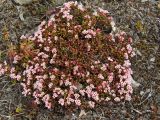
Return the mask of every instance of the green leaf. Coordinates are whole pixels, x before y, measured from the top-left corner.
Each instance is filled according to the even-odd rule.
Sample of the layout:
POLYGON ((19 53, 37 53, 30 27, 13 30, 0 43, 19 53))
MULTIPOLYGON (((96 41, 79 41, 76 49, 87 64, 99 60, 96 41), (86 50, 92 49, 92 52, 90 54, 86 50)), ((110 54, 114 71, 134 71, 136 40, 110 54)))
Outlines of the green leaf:
POLYGON ((143 31, 144 27, 143 29, 143 25, 141 21, 139 21, 141 20, 137 21, 135 27, 136 25, 136 27, 139 31, 143 31))
POLYGON ((11 80, 12 85, 15 85, 17 82, 17 80, 11 80))
POLYGON ((16 109, 16 113, 22 113, 23 111, 23 110, 19 105, 16 109))

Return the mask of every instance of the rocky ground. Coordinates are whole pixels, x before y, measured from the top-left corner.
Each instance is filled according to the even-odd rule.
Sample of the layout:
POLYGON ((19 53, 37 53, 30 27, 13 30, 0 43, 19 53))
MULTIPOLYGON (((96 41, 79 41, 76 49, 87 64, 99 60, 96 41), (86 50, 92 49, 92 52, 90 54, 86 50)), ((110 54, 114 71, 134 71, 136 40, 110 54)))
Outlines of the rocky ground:
MULTIPOLYGON (((60 107, 52 110, 48 110, 43 107, 38 108, 31 106, 31 98, 24 97, 21 93, 21 89, 19 83, 5 79, 6 77, 0 78, 0 120, 68 120, 112 120, 160 120, 160 46, 160 2, 153 0, 83 0, 84 3, 89 6, 98 6, 108 10, 114 18, 116 25, 118 28, 127 32, 133 37, 134 41, 133 45, 136 52, 136 56, 132 60, 133 78, 142 85, 138 88, 134 88, 134 93, 130 102, 116 104, 108 103, 105 105, 100 105, 93 110, 86 110, 83 116, 80 115, 80 110, 75 110, 74 112, 70 113, 66 110, 60 107)), ((19 14, 17 10, 15 5, 12 4, 10 0, 1 0, 0 3, 0 59, 5 59, 5 55, 6 51, 10 44, 16 44, 20 36, 34 30, 41 20, 46 19, 50 12, 53 8, 62 4, 66 0, 42 0, 42 2, 37 2, 31 5, 26 6, 23 8, 25 21, 21 21, 19 18, 19 14)))

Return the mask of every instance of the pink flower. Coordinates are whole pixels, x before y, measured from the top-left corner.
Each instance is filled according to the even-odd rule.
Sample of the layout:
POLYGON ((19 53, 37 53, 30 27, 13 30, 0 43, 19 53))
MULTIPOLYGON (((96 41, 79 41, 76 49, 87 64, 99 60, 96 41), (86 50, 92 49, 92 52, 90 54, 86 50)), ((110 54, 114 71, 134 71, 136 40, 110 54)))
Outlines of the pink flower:
POLYGON ((48 107, 46 108, 51 109, 52 105, 51 102, 45 102, 45 107, 48 107))
POLYGON ((99 10, 101 13, 108 14, 109 12, 108 11, 101 8, 99 8, 99 10))
POLYGON ((102 71, 105 71, 107 68, 105 64, 103 64, 101 68, 102 71))
POLYGON ((19 38, 21 39, 25 39, 28 38, 24 35, 23 35, 19 38))
POLYGON ((130 101, 131 100, 131 96, 128 94, 125 95, 125 100, 130 101))
POLYGON ((92 70, 95 68, 92 64, 91 67, 92 70))
POLYGON ((132 52, 132 48, 130 44, 129 44, 126 46, 129 54, 130 53, 132 52))
POLYGON ((56 36, 54 38, 56 42, 58 39, 58 37, 56 36))
POLYGON ((89 34, 88 34, 84 37, 89 39, 93 37, 89 34))
POLYGON ((120 102, 120 98, 118 97, 117 97, 113 99, 117 102, 120 102))
POLYGON ((18 61, 22 58, 18 55, 17 54, 14 58, 13 62, 14 64, 18 63, 18 61))
POLYGON ((50 49, 48 46, 43 48, 45 49, 44 50, 48 52, 50 49))
POLYGON ((36 98, 34 102, 37 104, 40 104, 40 102, 39 98, 36 98))
POLYGON ((90 73, 88 70, 86 73, 86 77, 89 77, 90 73))
POLYGON ((78 39, 78 35, 76 33, 75 38, 76 39, 78 39))
POLYGON ((60 98, 58 102, 59 102, 59 104, 63 106, 64 104, 64 99, 60 98))
POLYGON ((103 80, 104 78, 104 77, 102 74, 98 74, 98 78, 103 80))
POLYGON ((54 64, 55 62, 55 60, 54 59, 50 59, 50 64, 54 64))
POLYGON ((82 32, 83 34, 87 34, 89 32, 87 30, 83 30, 82 32))
POLYGON ((129 60, 125 60, 123 66, 127 67, 131 66, 131 64, 129 60))
POLYGON ((51 88, 52 88, 53 84, 54 83, 49 83, 48 87, 51 88))
POLYGON ((114 21, 110 21, 112 22, 110 23, 112 27, 112 30, 115 31, 116 31, 115 22, 114 21))
POLYGON ((72 101, 73 103, 75 100, 71 98, 67 97, 67 104, 70 105, 72 101))
POLYGON ((108 101, 112 99, 108 97, 106 97, 105 101, 108 101))
POLYGON ((48 94, 46 94, 42 99, 43 102, 48 102, 50 98, 50 95, 48 94))
POLYGON ((70 10, 66 10, 68 11, 63 11, 63 15, 62 18, 67 18, 68 22, 70 20, 72 20, 73 16, 74 15, 70 15, 70 10))
POLYGON ((55 75, 51 75, 50 78, 52 82, 56 77, 55 75))
POLYGON ((103 88, 105 88, 107 84, 106 80, 105 82, 104 80, 102 83, 103 88))
POLYGON ((4 75, 5 74, 5 70, 4 69, 0 69, 0 76, 4 75))
POLYGON ((79 6, 78 4, 78 9, 82 11, 84 11, 85 10, 82 4, 80 4, 79 6))
POLYGON ((13 67, 6 63, 0 64, 0 75, 8 74, 12 79, 17 80, 21 83, 23 90, 22 94, 27 95, 31 95, 35 99, 35 103, 39 105, 42 101, 48 109, 52 109, 52 102, 57 103, 62 106, 72 106, 72 104, 78 106, 85 105, 87 101, 88 107, 94 108, 97 102, 98 103, 112 100, 118 102, 122 100, 131 100, 131 95, 133 91, 131 83, 133 79, 131 75, 132 74, 130 58, 135 54, 131 46, 132 40, 126 33, 120 31, 117 35, 115 32, 116 27, 112 17, 108 14, 109 12, 100 8, 97 10, 95 9, 93 14, 82 6, 82 4, 78 4, 78 2, 67 2, 59 10, 57 9, 49 20, 48 22, 44 21, 38 26, 38 30, 34 32, 33 36, 21 36, 22 41, 26 39, 28 43, 32 43, 31 49, 33 53, 29 57, 29 59, 22 60, 23 54, 23 50, 18 51, 16 50, 12 52, 16 54, 12 58, 13 67), (111 26, 113 31, 109 34, 102 34, 102 30, 99 28, 95 28, 94 24, 101 21, 97 21, 96 16, 101 17, 104 24, 108 21, 111 26), (80 16, 81 18, 87 21, 87 28, 83 25, 79 25, 79 23, 76 19, 77 10, 81 13, 80 16), (123 61, 119 61, 117 56, 120 52, 120 58, 122 55, 123 61), (21 63, 23 67, 19 66, 17 68, 17 63, 21 63), (83 57, 83 53, 82 49, 87 50, 83 57), (102 51, 100 46, 100 44, 103 44, 102 51), (64 52, 63 47, 68 47, 64 52), (81 41, 83 37, 87 40, 81 41), (108 54, 103 54, 106 50, 108 54), (102 56, 97 58, 100 53, 102 56), (102 42, 107 39, 106 43, 102 42), (117 53, 116 57, 113 52, 117 53), (63 31, 66 32, 63 35, 63 31))
POLYGON ((79 91, 82 96, 86 95, 85 94, 85 90, 81 90, 79 91))
POLYGON ((98 64, 101 62, 98 60, 93 63, 98 64))
POLYGON ((73 1, 68 1, 70 2, 64 3, 64 7, 68 9, 70 9, 71 5, 75 4, 74 3, 73 1))
POLYGON ((110 57, 108 57, 108 60, 112 62, 114 60, 110 57))
POLYGON ((77 71, 78 71, 79 66, 78 68, 78 66, 74 66, 74 70, 77 71))
POLYGON ((109 82, 111 83, 113 80, 113 73, 110 73, 108 77, 109 82))
POLYGON ((84 30, 83 29, 82 34, 85 34, 85 38, 89 38, 87 39, 92 38, 93 35, 95 37, 96 36, 96 32, 91 29, 87 29, 89 30, 84 30))
MULTIPOLYGON (((2 64, 0 64, 0 76, 4 75, 7 70, 7 66, 6 69, 4 66, 4 69, 2 64)), ((5 63, 4 62, 4 64, 5 64, 5 63)))
POLYGON ((91 17, 89 15, 85 15, 84 17, 90 19, 91 17))
POLYGON ((18 81, 21 79, 21 75, 17 75, 16 78, 18 81))
POLYGON ((94 11, 93 14, 94 16, 98 16, 98 15, 97 11, 94 11))
POLYGON ((81 104, 81 101, 79 100, 75 100, 75 104, 78 106, 82 105, 81 104))
POLYGON ((72 84, 73 83, 69 82, 69 80, 65 80, 65 86, 71 86, 72 84))
POLYGON ((57 93, 53 93, 53 96, 51 97, 55 98, 58 97, 57 93))
POLYGON ((129 54, 125 53, 124 54, 125 59, 128 59, 128 55, 129 54))
POLYGON ((74 94, 75 99, 77 99, 81 96, 79 94, 74 94))
POLYGON ((46 75, 45 73, 43 76, 43 79, 47 79, 48 77, 47 73, 46 75))
POLYGON ((91 101, 88 102, 88 103, 91 108, 94 108, 95 106, 95 102, 91 101))
POLYGON ((87 47, 87 51, 90 51, 91 50, 91 46, 88 42, 87 47))
POLYGON ((92 92, 91 95, 92 93, 92 98, 96 101, 98 101, 99 100, 99 96, 97 92, 92 92))

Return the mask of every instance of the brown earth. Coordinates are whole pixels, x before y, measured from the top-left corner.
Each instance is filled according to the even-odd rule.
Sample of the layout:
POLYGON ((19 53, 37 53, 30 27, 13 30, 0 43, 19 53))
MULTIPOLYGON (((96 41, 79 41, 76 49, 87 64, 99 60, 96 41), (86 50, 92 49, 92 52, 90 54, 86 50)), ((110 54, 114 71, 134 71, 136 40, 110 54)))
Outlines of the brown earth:
MULTIPOLYGON (((133 37, 134 41, 133 45, 136 52, 136 56, 132 60, 133 78, 142 85, 138 88, 134 88, 134 93, 130 102, 115 104, 109 103, 105 105, 100 105, 92 110, 86 110, 86 115, 79 118, 80 110, 76 110, 72 113, 68 113, 68 110, 60 107, 52 110, 48 110, 42 106, 37 108, 36 106, 31 105, 31 98, 25 97, 21 94, 21 88, 19 84, 14 81, 9 80, 4 77, 0 79, 0 120, 68 120, 111 120, 160 120, 160 47, 159 49, 160 41, 160 2, 153 0, 149 0, 146 2, 142 2, 145 0, 83 0, 83 2, 86 2, 88 6, 94 5, 101 7, 108 10, 114 18, 116 25, 118 28, 127 32, 133 37)), ((1 0, 0 3, 0 59, 3 60, 5 59, 5 53, 7 48, 9 44, 17 44, 20 36, 34 30, 41 20, 47 18, 47 14, 49 15, 51 10, 56 6, 60 5, 66 0, 42 0, 42 2, 37 2, 33 4, 23 7, 25 21, 21 21, 19 18, 19 14, 17 10, 15 5, 12 4, 10 0, 1 0)))

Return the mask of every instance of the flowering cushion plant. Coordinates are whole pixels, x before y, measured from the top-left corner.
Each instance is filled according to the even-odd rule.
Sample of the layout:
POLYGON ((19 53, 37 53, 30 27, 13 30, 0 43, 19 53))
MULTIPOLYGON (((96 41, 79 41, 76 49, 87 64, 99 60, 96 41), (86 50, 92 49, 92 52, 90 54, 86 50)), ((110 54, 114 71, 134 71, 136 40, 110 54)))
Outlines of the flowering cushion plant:
POLYGON ((118 102, 126 100, 131 100, 132 89, 131 82, 131 75, 132 73, 130 59, 134 54, 131 46, 132 40, 125 32, 114 33, 115 29, 113 20, 108 11, 104 10, 100 8, 92 10, 93 9, 85 8, 76 2, 67 2, 61 7, 55 9, 55 12, 48 21, 44 21, 38 26, 38 30, 31 36, 21 36, 20 45, 8 50, 8 61, 0 65, 0 75, 8 74, 10 78, 19 81, 23 88, 22 94, 32 96, 34 99, 36 104, 44 104, 49 110, 57 103, 63 106, 73 106, 94 108, 97 103, 112 101, 118 102))

